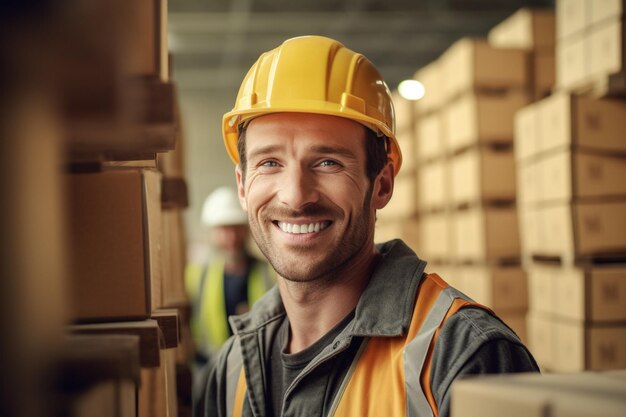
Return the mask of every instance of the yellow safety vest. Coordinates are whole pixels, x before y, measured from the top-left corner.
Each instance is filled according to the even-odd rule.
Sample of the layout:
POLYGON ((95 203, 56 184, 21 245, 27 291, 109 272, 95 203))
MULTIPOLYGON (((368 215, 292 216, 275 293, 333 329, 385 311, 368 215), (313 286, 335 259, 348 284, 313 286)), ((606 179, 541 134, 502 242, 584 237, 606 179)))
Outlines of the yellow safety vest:
MULTIPOLYGON (((194 306, 195 310, 190 324, 193 337, 201 349, 217 350, 228 338, 229 334, 224 295, 224 260, 215 260, 207 266, 193 265, 188 267, 185 275, 186 287, 191 300, 198 300, 194 306)), ((250 306, 260 299, 272 284, 266 267, 261 263, 257 262, 252 265, 248 278, 247 295, 250 306)))
MULTIPOLYGON (((472 306, 489 309, 465 298, 463 294, 451 287, 436 274, 427 274, 420 286, 412 317, 410 328, 404 337, 377 337, 364 341, 345 377, 329 413, 333 417, 370 416, 395 416, 434 417, 438 416, 438 409, 430 384, 430 376, 432 355, 440 330, 447 319, 463 307, 472 306)), ((246 395, 246 384, 244 372, 242 367, 237 380, 232 379, 226 383, 237 385, 230 388, 234 391, 234 401, 232 405, 232 417, 241 417, 246 395)))

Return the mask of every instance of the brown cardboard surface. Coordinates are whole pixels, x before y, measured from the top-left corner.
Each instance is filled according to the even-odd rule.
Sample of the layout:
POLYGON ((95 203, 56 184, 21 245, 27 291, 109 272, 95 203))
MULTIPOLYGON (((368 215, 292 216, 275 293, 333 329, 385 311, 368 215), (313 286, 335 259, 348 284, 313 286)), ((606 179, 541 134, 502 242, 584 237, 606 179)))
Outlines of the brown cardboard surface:
POLYGON ((579 203, 574 206, 574 226, 576 229, 576 254, 589 255, 605 253, 626 252, 626 215, 626 202, 607 202, 605 203, 579 203))
POLYGON ((444 141, 448 146, 449 150, 454 151, 478 143, 502 143, 509 144, 513 142, 514 132, 514 114, 529 103, 529 96, 523 91, 512 91, 504 94, 467 93, 451 102, 443 109, 444 131, 444 141))
POLYGON ((553 369, 558 372, 575 372, 588 369, 595 370, 622 369, 626 367, 626 326, 606 326, 588 325, 567 321, 555 320, 555 357, 553 369))
POLYGON ((451 171, 451 201, 456 205, 486 201, 513 201, 516 196, 516 185, 514 157, 511 150, 496 151, 490 148, 471 148, 464 152, 453 156, 450 163, 451 171))
POLYGON ((417 202, 418 206, 421 211, 427 211, 433 209, 443 208, 449 202, 450 196, 450 187, 449 183, 450 179, 449 165, 448 161, 438 160, 427 164, 422 165, 419 169, 417 176, 418 184, 418 188, 417 202))
POLYGON ((538 49, 553 46, 555 42, 555 15, 554 11, 546 9, 540 9, 522 8, 492 28, 488 34, 488 41, 493 47, 505 48, 538 49))
POLYGON ((378 218, 394 220, 410 218, 417 213, 417 178, 415 174, 410 172, 404 172, 395 178, 394 189, 393 195, 387 206, 377 212, 378 218))
POLYGON ((532 88, 534 92, 534 98, 541 98, 550 93, 556 84, 556 63, 555 48, 551 46, 551 49, 534 52, 531 58, 532 70, 532 88))
POLYGON ((593 99, 580 96, 574 97, 567 93, 561 92, 542 100, 539 105, 539 141, 538 152, 544 152, 561 147, 575 147, 605 151, 614 151, 624 153, 626 149, 626 142, 622 140, 622 134, 626 129, 626 103, 620 100, 602 99, 593 99))
POLYGON ((590 76, 595 79, 605 77, 611 74, 622 72, 626 70, 625 39, 626 35, 624 31, 623 22, 621 16, 612 19, 604 23, 593 28, 587 36, 590 67, 590 76))
POLYGON ((626 321, 626 266, 599 266, 591 268, 560 268, 554 276, 555 280, 555 315, 581 322, 589 321, 596 322, 626 321))
POLYGON ((586 35, 580 34, 556 43, 556 88, 560 90, 569 91, 580 87, 589 82, 590 70, 590 64, 588 60, 589 51, 587 49, 589 46, 586 35))
POLYGON ((135 394, 136 386, 134 382, 123 380, 121 381, 105 381, 91 388, 72 401, 71 410, 71 415, 75 417, 134 417, 136 408, 135 394))
POLYGON ((518 110, 514 116, 514 141, 515 157, 517 161, 524 161, 533 156, 538 152, 539 144, 539 111, 538 104, 534 103, 526 106, 518 110))
POLYGON ((390 220, 386 221, 382 221, 378 220, 376 223, 375 234, 374 238, 376 243, 380 243, 395 239, 401 239, 414 251, 419 254, 421 253, 420 236, 420 229, 421 225, 418 219, 406 219, 404 220, 398 220, 394 221, 390 220))
POLYGON ((585 372, 572 374, 539 374, 535 373, 485 376, 454 382, 451 406, 451 415, 458 417, 500 417, 504 415, 512 417, 597 417, 616 417, 621 416, 626 405, 624 384, 620 384, 618 379, 604 373, 585 372))
POLYGON ((496 311, 498 317, 508 325, 517 335, 524 344, 528 344, 527 319, 526 320, 527 313, 524 311, 509 311, 500 312, 496 311))
POLYGON ((517 212, 514 207, 474 207, 468 209, 455 212, 452 230, 455 259, 461 261, 484 262, 515 258, 519 257, 520 253, 517 212))
POLYGON ((622 179, 626 177, 626 157, 599 155, 576 151, 572 152, 568 149, 546 156, 533 166, 537 171, 537 175, 542 178, 540 190, 536 202, 555 201, 569 201, 582 199, 626 196, 626 185, 622 179))
POLYGON ((474 89, 499 89, 524 88, 528 86, 529 79, 527 61, 528 57, 527 52, 519 49, 492 48, 486 40, 480 39, 464 38, 454 43, 441 57, 443 80, 442 87, 445 102, 453 99, 459 95, 474 89))
POLYGON ((444 142, 445 136, 443 132, 444 127, 443 122, 443 117, 440 111, 437 111, 420 117, 419 121, 416 125, 416 156, 419 161, 431 160, 442 156, 447 148, 447 146, 444 142))
POLYGON ((132 51, 127 58, 127 63, 130 73, 134 75, 142 75, 157 76, 163 81, 167 81, 169 72, 168 65, 167 24, 167 0, 149 0, 137 3, 132 8, 132 20, 130 24, 132 36, 128 40, 132 51))
POLYGON ((416 114, 421 115, 427 114, 440 108, 443 102, 442 81, 441 79, 443 68, 442 64, 440 60, 435 60, 424 66, 415 73, 414 78, 422 83, 425 89, 425 94, 423 98, 415 102, 415 108, 416 114))
POLYGON ((556 338, 554 323, 549 316, 530 310, 527 316, 527 323, 528 341, 527 346, 535 358, 541 368, 553 370, 555 360, 556 338))
POLYGON ((516 177, 517 183, 517 199, 518 205, 522 208, 535 205, 541 200, 544 193, 544 185, 541 168, 543 167, 541 160, 533 160, 518 164, 516 177))
POLYGON ((558 41, 576 34, 578 34, 589 25, 590 19, 590 0, 560 0, 556 2, 556 32, 558 41))
POLYGON ((479 303, 483 304, 491 308, 498 314, 507 313, 524 313, 528 306, 527 279, 525 271, 518 266, 463 265, 459 265, 457 274, 462 277, 457 288, 479 303))
POLYGON ((161 304, 160 238, 161 223, 160 214, 159 173, 147 170, 118 169, 97 173, 65 175, 69 198, 68 202, 71 257, 70 291, 73 305, 72 318, 76 320, 89 320, 147 318, 152 309, 161 304))
POLYGON ((164 307, 180 306, 187 303, 187 297, 184 285, 184 280, 183 276, 186 259, 185 237, 183 228, 182 215, 180 210, 175 209, 162 211, 163 229, 163 248, 162 252, 163 270, 162 290, 163 302, 164 307))
POLYGON ((442 212, 437 213, 430 213, 420 217, 420 238, 421 248, 420 255, 423 259, 437 261, 450 259, 451 252, 453 251, 453 243, 451 233, 451 226, 452 220, 449 214, 442 212))
POLYGON ((624 10, 624 4, 623 0, 592 0, 590 3, 590 23, 593 28, 595 24, 602 23, 613 18, 622 17, 624 10))
POLYGON ((559 314, 556 301, 557 295, 557 276, 562 272, 562 267, 557 265, 535 264, 530 264, 525 268, 528 276, 528 289, 529 309, 536 313, 551 316, 559 314))

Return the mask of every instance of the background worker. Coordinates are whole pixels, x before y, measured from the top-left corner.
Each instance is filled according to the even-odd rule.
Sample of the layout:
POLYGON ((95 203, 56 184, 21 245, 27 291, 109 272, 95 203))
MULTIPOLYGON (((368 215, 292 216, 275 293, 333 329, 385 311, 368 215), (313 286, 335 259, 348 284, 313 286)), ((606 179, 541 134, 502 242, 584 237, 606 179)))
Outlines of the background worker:
POLYGON ((205 416, 448 416, 452 382, 472 374, 537 371, 536 362, 513 331, 490 311, 445 283, 438 275, 425 273, 425 263, 399 239, 374 246, 376 210, 384 208, 392 196, 395 178, 403 160, 395 136, 395 119, 390 93, 380 73, 365 57, 326 37, 310 36, 287 40, 279 47, 260 56, 243 81, 234 109, 224 116, 223 132, 227 151, 237 165, 236 174, 240 203, 247 213, 253 238, 278 274, 277 285, 258 301, 249 313, 231 320, 236 335, 224 345, 208 383, 205 416))
POLYGON ((247 216, 240 206, 236 191, 229 187, 222 187, 213 191, 205 200, 202 211, 202 222, 208 229, 208 236, 212 252, 207 262, 187 265, 185 276, 185 285, 192 305, 191 330, 196 350, 194 372, 196 397, 201 396, 206 375, 211 368, 215 354, 232 333, 227 318, 233 315, 246 313, 253 303, 261 297, 273 283, 268 265, 252 256, 246 246, 249 234, 247 216))

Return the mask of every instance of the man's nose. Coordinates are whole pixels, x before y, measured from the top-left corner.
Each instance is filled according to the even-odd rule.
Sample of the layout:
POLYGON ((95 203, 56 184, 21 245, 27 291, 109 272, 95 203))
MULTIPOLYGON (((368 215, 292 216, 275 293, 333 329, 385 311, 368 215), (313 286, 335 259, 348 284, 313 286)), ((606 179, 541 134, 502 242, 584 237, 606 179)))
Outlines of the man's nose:
POLYGON ((287 171, 282 182, 279 186, 279 201, 283 204, 294 210, 298 210, 310 204, 317 202, 319 198, 317 179, 314 174, 309 172, 304 168, 300 166, 294 166, 287 171))

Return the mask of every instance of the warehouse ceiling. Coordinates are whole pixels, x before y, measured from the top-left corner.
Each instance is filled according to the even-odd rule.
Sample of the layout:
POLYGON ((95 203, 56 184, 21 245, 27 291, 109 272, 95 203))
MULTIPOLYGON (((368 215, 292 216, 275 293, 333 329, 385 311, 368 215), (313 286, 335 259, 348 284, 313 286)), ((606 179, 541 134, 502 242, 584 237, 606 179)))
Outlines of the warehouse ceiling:
POLYGON ((172 53, 175 78, 182 90, 208 90, 213 94, 234 95, 245 73, 260 54, 279 45, 285 39, 299 35, 316 34, 335 38, 350 48, 363 53, 378 67, 392 89, 402 80, 411 77, 417 69, 435 59, 456 40, 465 36, 486 36, 489 29, 521 7, 554 7, 554 0, 325 0, 310 1, 276 0, 169 0, 169 40, 172 53))

